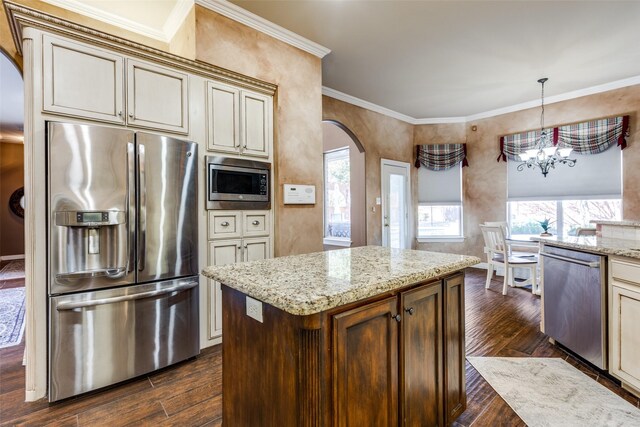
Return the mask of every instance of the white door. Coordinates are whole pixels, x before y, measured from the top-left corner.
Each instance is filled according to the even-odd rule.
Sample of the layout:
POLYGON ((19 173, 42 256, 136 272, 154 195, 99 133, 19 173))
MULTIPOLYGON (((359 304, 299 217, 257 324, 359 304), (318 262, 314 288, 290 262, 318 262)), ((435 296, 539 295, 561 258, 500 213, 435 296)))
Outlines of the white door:
POLYGON ((208 108, 207 117, 208 139, 208 149, 214 151, 238 153, 240 149, 240 123, 239 114, 240 90, 231 86, 216 82, 209 81, 207 84, 207 102, 208 108))
POLYGON ((262 260, 270 258, 270 243, 269 238, 252 238, 250 239, 244 239, 244 252, 243 261, 249 262, 250 261, 255 261, 262 260))
POLYGON ((382 242, 383 246, 393 248, 409 248, 408 227, 408 211, 410 204, 409 182, 410 170, 410 164, 391 160, 382 159, 381 163, 382 195, 382 242))
POLYGON ((241 108, 240 118, 242 126, 241 136, 242 154, 261 157, 269 157, 269 147, 271 143, 271 110, 272 98, 268 96, 243 91, 240 98, 241 108))

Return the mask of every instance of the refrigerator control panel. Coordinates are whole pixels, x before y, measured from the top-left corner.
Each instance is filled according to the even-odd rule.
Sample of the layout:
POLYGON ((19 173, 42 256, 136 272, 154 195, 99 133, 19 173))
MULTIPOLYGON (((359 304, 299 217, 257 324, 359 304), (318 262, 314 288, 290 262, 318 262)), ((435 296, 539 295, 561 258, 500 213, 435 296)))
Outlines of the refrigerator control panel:
POLYGON ((55 224, 59 226, 80 227, 96 227, 122 224, 125 222, 126 216, 124 211, 59 211, 55 213, 55 224))

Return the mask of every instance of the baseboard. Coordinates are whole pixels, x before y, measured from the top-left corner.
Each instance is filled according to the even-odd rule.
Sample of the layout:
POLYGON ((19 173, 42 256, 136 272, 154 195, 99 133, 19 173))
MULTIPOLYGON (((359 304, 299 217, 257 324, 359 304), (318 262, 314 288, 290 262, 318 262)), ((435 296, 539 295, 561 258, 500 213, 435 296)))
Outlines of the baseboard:
POLYGON ((10 255, 0 256, 0 261, 21 260, 20 259, 25 259, 25 255, 24 254, 21 254, 17 255, 10 255))

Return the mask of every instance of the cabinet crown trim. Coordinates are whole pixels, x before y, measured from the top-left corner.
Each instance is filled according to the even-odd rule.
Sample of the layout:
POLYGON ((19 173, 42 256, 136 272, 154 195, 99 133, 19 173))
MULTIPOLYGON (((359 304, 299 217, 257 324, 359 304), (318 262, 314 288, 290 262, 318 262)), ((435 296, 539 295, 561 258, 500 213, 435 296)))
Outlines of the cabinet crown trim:
POLYGON ((103 47, 122 54, 131 56, 137 59, 142 59, 184 71, 269 95, 274 95, 277 89, 277 85, 247 76, 201 61, 190 60, 158 49, 153 48, 71 22, 37 10, 4 0, 4 6, 9 22, 14 43, 19 54, 23 56, 22 45, 24 29, 30 27, 64 36, 99 47, 103 47))

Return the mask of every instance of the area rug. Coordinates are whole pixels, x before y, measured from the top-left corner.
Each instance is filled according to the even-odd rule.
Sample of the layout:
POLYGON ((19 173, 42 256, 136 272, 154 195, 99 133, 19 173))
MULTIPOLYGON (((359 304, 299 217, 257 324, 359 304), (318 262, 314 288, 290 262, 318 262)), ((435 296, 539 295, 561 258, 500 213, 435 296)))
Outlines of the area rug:
POLYGON ((534 427, 543 426, 640 426, 640 410, 578 370, 560 358, 511 358, 489 357, 468 357, 467 359, 473 366, 528 426, 534 427))
POLYGON ((0 270, 0 280, 4 280, 21 279, 25 278, 25 265, 24 260, 12 260, 0 270))
POLYGON ((0 348, 8 347, 19 344, 21 342, 24 330, 25 302, 25 288, 10 288, 8 289, 0 289, 0 348))

